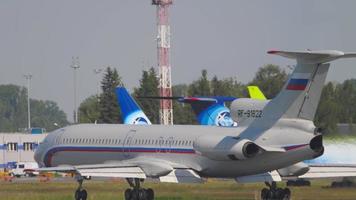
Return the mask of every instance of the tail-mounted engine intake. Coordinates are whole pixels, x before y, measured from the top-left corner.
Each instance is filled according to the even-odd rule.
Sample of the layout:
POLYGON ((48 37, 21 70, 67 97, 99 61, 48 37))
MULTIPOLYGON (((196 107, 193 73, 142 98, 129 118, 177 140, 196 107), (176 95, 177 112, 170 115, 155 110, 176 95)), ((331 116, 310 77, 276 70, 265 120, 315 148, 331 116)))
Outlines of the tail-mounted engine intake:
POLYGON ((202 155, 214 160, 242 160, 255 157, 262 149, 256 144, 249 140, 245 139, 241 139, 236 137, 224 136, 204 136, 197 139, 194 144, 194 149, 202 154, 202 155))
POLYGON ((316 136, 311 140, 309 145, 312 150, 316 153, 315 157, 319 157, 320 156, 324 153, 324 149, 323 144, 322 135, 318 135, 316 136))

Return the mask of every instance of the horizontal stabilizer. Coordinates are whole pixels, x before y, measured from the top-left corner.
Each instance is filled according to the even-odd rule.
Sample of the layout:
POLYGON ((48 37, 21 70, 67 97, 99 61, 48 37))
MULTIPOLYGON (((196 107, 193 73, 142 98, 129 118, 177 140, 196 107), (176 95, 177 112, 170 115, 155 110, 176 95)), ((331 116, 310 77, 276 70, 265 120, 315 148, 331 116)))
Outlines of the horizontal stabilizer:
POLYGON ((235 100, 236 98, 237 97, 226 96, 222 96, 204 97, 187 97, 175 96, 171 97, 157 96, 137 96, 137 98, 150 99, 164 99, 177 100, 178 102, 185 103, 205 102, 218 103, 230 102, 235 100))
POLYGON ((334 50, 330 50, 310 51, 284 51, 272 50, 267 52, 270 54, 274 54, 279 55, 284 57, 298 60, 300 63, 311 64, 318 64, 332 61, 341 58, 349 58, 356 57, 356 52, 345 53, 341 51, 334 50))

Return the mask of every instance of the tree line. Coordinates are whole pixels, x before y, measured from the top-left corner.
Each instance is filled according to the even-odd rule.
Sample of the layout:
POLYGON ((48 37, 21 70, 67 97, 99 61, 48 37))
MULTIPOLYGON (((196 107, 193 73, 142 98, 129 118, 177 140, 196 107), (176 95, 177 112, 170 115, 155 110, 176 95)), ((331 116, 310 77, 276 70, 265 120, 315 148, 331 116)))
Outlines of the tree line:
MULTIPOLYGON (((216 75, 209 79, 207 70, 202 70, 201 75, 198 79, 189 84, 182 84, 172 85, 173 96, 223 96, 248 97, 247 88, 248 85, 258 85, 268 99, 274 98, 279 92, 288 78, 287 72, 280 67, 276 65, 269 64, 262 67, 257 71, 252 81, 245 84, 240 82, 234 77, 219 79, 216 75)), ((315 118, 315 123, 325 133, 335 133, 336 129, 337 123, 344 123, 353 124, 356 120, 356 108, 353 104, 356 100, 356 79, 350 79, 340 83, 328 82, 323 89, 319 106, 315 118)), ((86 99, 80 106, 79 110, 81 123, 122 123, 121 116, 114 91, 117 85, 124 86, 121 78, 116 69, 108 67, 105 72, 101 85, 103 91, 99 97, 94 95, 86 99)), ((157 73, 153 67, 147 70, 143 70, 139 86, 134 89, 131 96, 159 96, 158 89, 159 83, 157 73)), ((174 124, 197 124, 194 114, 190 106, 173 101, 174 115, 174 124)), ((159 101, 152 99, 136 99, 136 100, 153 124, 159 124, 159 101)))
MULTIPOLYGON (((0 85, 0 132, 22 132, 26 130, 28 122, 27 113, 27 89, 23 87, 15 85, 10 84, 8 85, 0 85)), ((48 131, 54 130, 60 126, 64 126, 68 124, 66 117, 66 115, 59 107, 56 102, 45 100, 47 101, 32 99, 30 99, 31 113, 31 123, 32 127, 44 128, 48 131)))
MULTIPOLYGON (((238 81, 236 77, 232 77, 220 79, 216 76, 209 78, 207 70, 202 70, 201 75, 194 81, 188 84, 182 84, 172 85, 173 96, 222 96, 249 97, 246 88, 249 85, 258 85, 268 99, 275 97, 283 86, 288 76, 287 72, 278 66, 269 64, 262 67, 257 71, 251 82, 245 83, 238 81)), ((341 83, 333 82, 329 82, 324 86, 315 118, 315 124, 319 127, 326 133, 335 133, 338 123, 354 124, 356 120, 356 106, 353 105, 356 101, 356 79, 350 79, 341 83)), ((122 123, 121 114, 117 102, 115 91, 116 86, 124 86, 122 79, 118 72, 115 68, 107 67, 104 72, 101 84, 102 91, 100 95, 93 95, 84 100, 79 107, 79 123, 122 123)), ((27 92, 26 88, 14 85, 0 85, 0 132, 11 132, 20 131, 27 126, 27 92)), ((53 123, 63 126, 69 124, 65 114, 58 106, 56 102, 31 99, 30 103, 31 105, 32 127, 39 127, 46 128, 48 132, 57 128, 53 123)), ((132 96, 159 96, 158 89, 159 84, 157 72, 154 68, 142 71, 142 75, 139 81, 139 86, 132 91, 132 96)), ((174 115, 174 124, 197 124, 194 114, 190 106, 173 101, 174 115)), ((136 99, 136 100, 153 124, 159 124, 159 100, 149 99, 136 99)))

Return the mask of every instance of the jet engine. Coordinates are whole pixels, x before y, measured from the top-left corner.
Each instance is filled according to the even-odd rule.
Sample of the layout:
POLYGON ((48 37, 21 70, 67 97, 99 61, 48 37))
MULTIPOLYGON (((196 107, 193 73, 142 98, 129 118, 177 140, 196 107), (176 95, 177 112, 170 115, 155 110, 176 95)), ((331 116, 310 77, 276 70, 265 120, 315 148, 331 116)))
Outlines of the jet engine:
POLYGON ((253 142, 249 140, 245 139, 241 139, 237 137, 225 136, 202 136, 195 141, 194 146, 195 151, 200 152, 202 155, 214 160, 242 160, 255 157, 258 153, 262 151, 262 148, 261 148, 253 142))

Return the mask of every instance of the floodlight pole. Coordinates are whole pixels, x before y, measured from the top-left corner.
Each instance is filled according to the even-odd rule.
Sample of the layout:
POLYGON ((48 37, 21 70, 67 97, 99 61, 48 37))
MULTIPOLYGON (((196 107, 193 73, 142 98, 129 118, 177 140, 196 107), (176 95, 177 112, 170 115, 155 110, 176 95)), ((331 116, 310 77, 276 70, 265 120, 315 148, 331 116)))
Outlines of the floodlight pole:
MULTIPOLYGON (((100 100, 100 79, 99 77, 97 84, 97 101, 99 104, 100 100)), ((100 68, 96 69, 93 70, 93 71, 95 75, 98 75, 104 70, 100 68)))
POLYGON ((80 68, 79 57, 72 57, 72 63, 70 67, 73 68, 73 80, 74 96, 74 123, 78 123, 78 116, 77 99, 77 70, 80 68))
POLYGON ((31 122, 30 107, 30 84, 32 77, 32 75, 30 74, 25 74, 24 76, 27 81, 27 102, 28 118, 28 129, 29 133, 31 129, 31 122))

